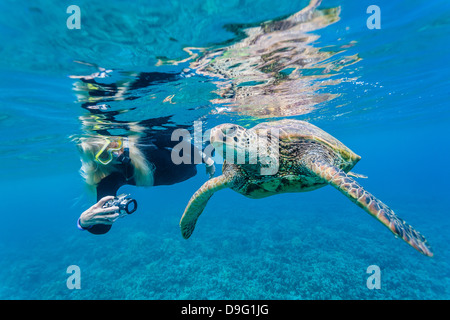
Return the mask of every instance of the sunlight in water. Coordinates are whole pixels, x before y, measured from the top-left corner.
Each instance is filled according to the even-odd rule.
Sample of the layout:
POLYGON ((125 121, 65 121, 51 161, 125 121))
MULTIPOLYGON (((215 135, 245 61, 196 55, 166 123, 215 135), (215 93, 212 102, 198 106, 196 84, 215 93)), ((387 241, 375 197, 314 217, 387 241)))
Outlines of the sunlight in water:
MULTIPOLYGON (((199 48, 189 48, 185 49, 191 56, 190 69, 197 75, 205 76, 217 86, 214 92, 220 97, 210 100, 216 106, 212 113, 233 113, 260 118, 295 116, 308 113, 315 109, 318 104, 335 98, 337 94, 321 93, 316 92, 321 88, 332 85, 337 85, 343 80, 336 77, 341 69, 361 60, 357 55, 341 56, 345 49, 356 44, 353 42, 343 45, 339 48, 320 48, 313 45, 320 38, 312 32, 339 21, 340 8, 316 10, 314 4, 286 18, 262 23, 256 26, 248 27, 236 24, 227 27, 240 37, 231 45, 203 49, 199 48)), ((175 61, 159 61, 159 65, 166 63, 179 64, 175 61)))

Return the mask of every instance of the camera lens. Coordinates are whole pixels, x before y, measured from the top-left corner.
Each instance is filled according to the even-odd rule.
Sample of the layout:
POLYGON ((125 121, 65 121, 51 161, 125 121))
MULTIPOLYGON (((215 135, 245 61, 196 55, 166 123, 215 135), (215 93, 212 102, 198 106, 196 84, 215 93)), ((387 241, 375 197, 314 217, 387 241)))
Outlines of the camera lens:
POLYGON ((125 206, 125 211, 128 213, 126 214, 131 214, 137 210, 137 201, 133 199, 129 199, 126 205, 125 206))

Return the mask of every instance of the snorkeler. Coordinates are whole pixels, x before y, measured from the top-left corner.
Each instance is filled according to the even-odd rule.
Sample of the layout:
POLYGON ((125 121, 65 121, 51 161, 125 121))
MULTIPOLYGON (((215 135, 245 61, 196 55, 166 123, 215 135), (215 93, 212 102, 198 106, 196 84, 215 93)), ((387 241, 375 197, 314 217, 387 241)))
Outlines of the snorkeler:
POLYGON ((82 167, 80 171, 88 186, 96 190, 97 202, 81 214, 77 223, 79 229, 86 230, 94 234, 103 234, 109 231, 113 223, 120 217, 136 210, 137 204, 133 199, 116 197, 117 192, 123 185, 145 186, 172 185, 186 180, 196 175, 198 162, 206 163, 206 170, 210 177, 214 176, 215 167, 212 159, 190 143, 187 139, 180 142, 171 140, 172 132, 176 129, 188 129, 190 126, 177 124, 171 120, 173 114, 139 121, 120 120, 116 118, 137 109, 136 104, 129 108, 115 109, 110 107, 111 102, 122 101, 125 107, 127 101, 139 99, 144 92, 149 93, 151 87, 163 83, 176 81, 186 76, 186 72, 176 73, 154 72, 118 72, 126 78, 115 82, 99 82, 98 79, 111 77, 114 70, 110 70, 91 63, 76 61, 74 62, 96 68, 96 72, 86 76, 69 76, 79 80, 74 83, 74 89, 82 108, 88 112, 80 117, 85 134, 79 138, 77 143, 81 156, 82 167), (172 159, 172 154, 182 154, 182 159, 197 159, 192 163, 183 162, 176 164, 172 159), (121 201, 132 204, 133 208, 129 212, 127 206, 119 208, 121 201))
MULTIPOLYGON (((145 186, 172 185, 186 180, 196 175, 197 171, 195 163, 187 163, 175 164, 172 158, 172 152, 178 153, 181 151, 191 153, 182 155, 192 158, 200 156, 206 166, 206 171, 212 178, 215 170, 214 161, 187 141, 172 141, 171 136, 172 129, 162 130, 151 130, 148 125, 143 136, 124 136, 98 135, 80 139, 78 146, 81 156, 82 165, 81 173, 88 185, 96 189, 98 202, 82 213, 77 222, 79 229, 86 230, 94 234, 103 234, 109 231, 113 223, 121 216, 116 205, 107 207, 108 202, 114 199, 119 188, 124 185, 145 186)), ((159 119, 153 119, 148 121, 154 122, 159 119)))

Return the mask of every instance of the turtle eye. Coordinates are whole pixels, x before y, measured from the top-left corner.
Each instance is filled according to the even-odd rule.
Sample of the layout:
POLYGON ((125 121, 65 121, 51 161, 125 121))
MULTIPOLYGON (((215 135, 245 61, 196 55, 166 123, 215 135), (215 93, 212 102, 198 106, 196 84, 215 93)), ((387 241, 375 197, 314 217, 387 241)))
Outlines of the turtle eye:
POLYGON ((232 126, 228 128, 225 128, 223 129, 223 133, 228 136, 234 136, 237 131, 237 127, 236 126, 232 126))

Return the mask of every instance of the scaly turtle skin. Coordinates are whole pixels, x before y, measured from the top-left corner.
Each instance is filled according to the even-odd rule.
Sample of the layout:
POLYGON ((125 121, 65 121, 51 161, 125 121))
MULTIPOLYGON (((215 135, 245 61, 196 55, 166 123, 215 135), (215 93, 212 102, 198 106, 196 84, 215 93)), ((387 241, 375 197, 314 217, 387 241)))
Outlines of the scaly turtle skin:
POLYGON ((225 159, 222 170, 223 174, 206 182, 191 198, 180 221, 180 225, 183 237, 187 239, 191 236, 198 218, 203 211, 210 197, 217 191, 227 187, 250 198, 261 198, 281 193, 310 191, 328 185, 333 186, 391 230, 395 236, 401 238, 424 255, 433 256, 431 249, 425 238, 411 226, 401 219, 386 205, 369 193, 350 176, 359 176, 349 172, 360 159, 360 157, 336 139, 316 126, 300 120, 282 120, 280 121, 262 123, 249 130, 231 123, 217 126, 211 130, 211 143, 225 159))

